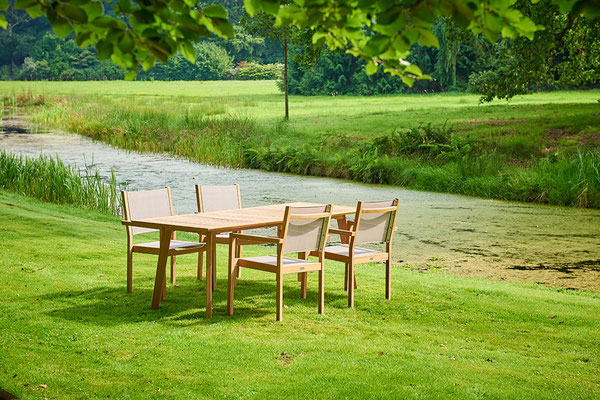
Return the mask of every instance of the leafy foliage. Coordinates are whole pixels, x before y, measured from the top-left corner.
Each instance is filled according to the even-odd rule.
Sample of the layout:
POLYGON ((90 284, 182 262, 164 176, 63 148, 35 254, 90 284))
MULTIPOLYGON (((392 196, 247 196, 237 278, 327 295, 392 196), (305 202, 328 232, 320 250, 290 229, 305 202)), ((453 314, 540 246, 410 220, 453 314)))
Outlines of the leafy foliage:
MULTIPOLYGON (((366 72, 373 75, 381 64, 387 72, 400 75, 404 82, 410 85, 418 78, 426 78, 418 67, 406 61, 412 45, 418 43, 424 46, 438 46, 439 42, 432 29, 435 20, 442 16, 450 18, 460 26, 495 41, 502 36, 512 38, 523 36, 530 38, 544 28, 513 6, 513 0, 474 1, 470 0, 416 0, 406 3, 383 0, 364 1, 352 0, 308 0, 281 4, 279 0, 244 0, 246 10, 253 16, 262 11, 276 16, 278 24, 282 30, 291 25, 313 31, 312 40, 317 47, 326 43, 332 50, 346 49, 349 53, 368 61, 366 72)), ((146 70, 153 66, 156 60, 165 62, 179 50, 189 61, 194 62, 194 50, 192 43, 213 33, 223 37, 232 37, 234 32, 225 9, 219 5, 198 6, 194 0, 121 0, 109 3, 98 0, 83 2, 76 0, 49 2, 45 0, 17 0, 16 7, 27 11, 32 18, 45 14, 56 33, 63 38, 74 31, 77 44, 83 46, 95 45, 100 59, 108 59, 129 69, 128 77, 134 77, 139 63, 146 70)), ((597 0, 551 0, 562 12, 594 18, 600 15, 600 7, 597 0)), ((0 13, 0 26, 7 27, 5 15, 0 13)), ((1 0, 0 10, 8 9, 8 0, 1 0)))
POLYGON ((283 70, 283 65, 278 63, 276 64, 261 64, 253 62, 241 62, 237 64, 235 78, 239 80, 273 80, 281 78, 283 70))

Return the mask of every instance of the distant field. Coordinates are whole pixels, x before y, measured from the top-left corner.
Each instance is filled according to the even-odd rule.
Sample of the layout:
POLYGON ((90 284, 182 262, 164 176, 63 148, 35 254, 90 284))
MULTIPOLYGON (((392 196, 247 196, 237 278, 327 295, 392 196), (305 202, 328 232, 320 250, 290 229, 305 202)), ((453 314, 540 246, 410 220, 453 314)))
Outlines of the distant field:
POLYGON ((483 197, 598 208, 600 203, 600 90, 552 92, 518 96, 511 100, 480 104, 478 95, 449 93, 366 97, 352 96, 290 97, 290 122, 283 122, 283 96, 272 81, 166 82, 108 82, 0 82, 0 91, 6 105, 19 105, 37 122, 75 132, 121 147, 142 151, 162 151, 204 163, 346 178, 371 183, 384 183, 425 190, 459 193, 483 197))
MULTIPOLYGON (((499 119, 511 121, 518 125, 529 125, 518 119, 533 119, 540 122, 560 112, 564 117, 577 121, 577 116, 588 114, 590 109, 599 110, 600 90, 586 91, 564 91, 517 96, 509 102, 495 101, 489 104, 479 104, 480 95, 458 93, 376 96, 369 97, 353 96, 290 96, 290 126, 310 137, 334 133, 339 133, 367 138, 389 133, 398 128, 405 128, 424 123, 451 123, 474 122, 493 132, 496 125, 485 124, 485 119, 499 119), (595 106, 581 108, 575 105, 595 106)), ((183 111, 190 109, 202 113, 204 108, 213 113, 217 109, 229 114, 250 116, 262 124, 273 124, 283 119, 283 95, 272 81, 143 82, 107 81, 103 82, 0 82, 0 93, 7 95, 30 91, 47 95, 94 95, 112 97, 116 102, 125 101, 148 105, 160 103, 174 111, 183 111)), ((598 115, 595 123, 600 123, 598 115)))

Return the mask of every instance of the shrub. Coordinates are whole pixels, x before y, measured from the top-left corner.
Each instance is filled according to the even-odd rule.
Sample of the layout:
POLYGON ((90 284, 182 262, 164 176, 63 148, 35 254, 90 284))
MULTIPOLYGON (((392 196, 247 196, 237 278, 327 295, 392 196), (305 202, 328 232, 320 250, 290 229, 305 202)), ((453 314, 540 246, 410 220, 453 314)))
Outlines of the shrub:
POLYGON ((271 64, 261 64, 254 62, 246 62, 242 61, 237 64, 235 78, 239 80, 275 80, 281 78, 283 71, 283 65, 279 63, 271 64))

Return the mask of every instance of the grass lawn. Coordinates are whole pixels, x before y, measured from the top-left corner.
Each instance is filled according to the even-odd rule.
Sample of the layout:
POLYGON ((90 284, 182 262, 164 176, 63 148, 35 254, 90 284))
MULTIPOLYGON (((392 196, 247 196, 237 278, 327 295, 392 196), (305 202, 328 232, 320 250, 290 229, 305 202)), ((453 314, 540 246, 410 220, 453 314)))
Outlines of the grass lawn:
MULTIPOLYGON (((459 277, 437 272, 416 272, 397 267, 393 270, 392 301, 384 301, 384 269, 375 263, 359 267, 355 309, 347 309, 341 264, 327 262, 325 315, 317 315, 316 274, 309 275, 308 298, 301 301, 298 281, 290 275, 284 285, 284 321, 275 323, 275 283, 271 274, 245 270, 236 290, 235 316, 225 316, 225 246, 219 246, 219 279, 212 320, 204 319, 204 282, 195 281, 195 256, 182 256, 178 261, 178 287, 167 286, 167 299, 156 312, 150 309, 155 257, 134 255, 134 293, 125 293, 125 233, 117 218, 71 207, 44 203, 0 191, 0 377, 0 387, 22 398, 144 398, 393 398, 600 398, 600 297, 599 293, 560 290, 538 286, 459 277)), ((267 247, 247 248, 247 254, 265 254, 267 247)))

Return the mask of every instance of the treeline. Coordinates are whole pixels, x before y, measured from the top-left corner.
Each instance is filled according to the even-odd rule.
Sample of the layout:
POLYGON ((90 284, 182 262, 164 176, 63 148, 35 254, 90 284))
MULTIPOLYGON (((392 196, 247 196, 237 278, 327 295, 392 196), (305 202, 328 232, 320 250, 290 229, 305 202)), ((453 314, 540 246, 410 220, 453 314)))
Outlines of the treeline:
MULTIPOLYGON (((451 91, 472 91, 484 94, 486 99, 511 97, 517 94, 540 90, 583 88, 598 86, 600 79, 600 25, 581 17, 574 19, 560 13, 559 9, 548 0, 542 0, 535 4, 525 1, 516 3, 518 7, 546 29, 537 33, 534 41, 524 38, 504 39, 492 44, 482 37, 458 28, 449 20, 439 19, 432 28, 439 42, 438 49, 414 45, 407 61, 419 66, 432 79, 418 81, 411 87, 404 85, 400 79, 380 71, 370 76, 365 75, 365 62, 341 51, 333 52, 325 48, 316 51, 310 47, 310 32, 297 31, 289 39, 289 93, 301 95, 367 95, 451 91)), ((0 80, 89 80, 124 79, 125 70, 109 62, 99 62, 94 48, 79 48, 72 38, 60 39, 52 32, 45 18, 32 19, 23 11, 14 9, 14 0, 10 0, 9 10, 5 12, 8 25, 6 30, 0 30, 0 80)), ((236 34, 233 39, 210 37, 195 45, 197 60, 193 64, 180 55, 173 56, 167 64, 159 64, 147 71, 139 70, 138 80, 159 80, 282 79, 283 48, 281 43, 251 29, 243 7, 243 0, 211 0, 227 9, 236 34)))

